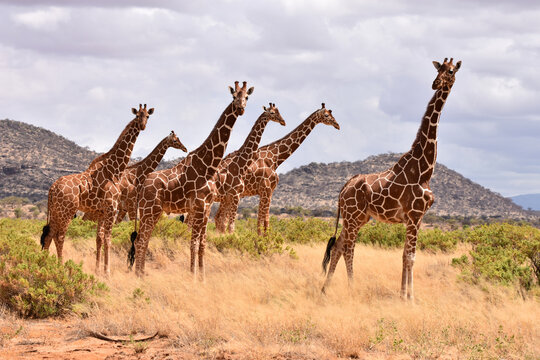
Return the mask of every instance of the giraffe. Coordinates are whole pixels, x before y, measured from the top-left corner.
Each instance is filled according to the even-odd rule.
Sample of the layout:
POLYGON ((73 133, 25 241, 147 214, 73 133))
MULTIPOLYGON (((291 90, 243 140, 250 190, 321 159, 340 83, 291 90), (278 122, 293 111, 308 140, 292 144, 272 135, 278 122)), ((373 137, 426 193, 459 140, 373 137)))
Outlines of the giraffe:
MULTIPOLYGON (((120 176, 120 180, 117 185, 121 193, 119 201, 119 210, 116 219, 116 223, 121 222, 127 213, 130 220, 136 219, 137 203, 136 199, 138 190, 145 180, 147 175, 155 170, 164 156, 168 148, 172 147, 187 152, 187 150, 172 130, 171 133, 162 140, 158 144, 147 157, 142 160, 127 167, 120 176)), ((95 212, 88 212, 84 214, 83 220, 98 221, 99 213, 95 212)))
POLYGON ((454 64, 452 59, 445 58, 443 64, 433 61, 438 74, 431 87, 435 92, 428 105, 416 137, 410 150, 403 155, 395 165, 384 172, 364 175, 359 174, 351 178, 344 186, 339 194, 338 210, 335 233, 329 240, 323 261, 323 269, 325 273, 329 261, 330 265, 327 277, 322 289, 323 294, 330 283, 331 279, 341 255, 345 258, 349 282, 352 286, 353 276, 353 262, 355 239, 360 228, 372 217, 380 221, 391 223, 402 223, 406 225, 407 233, 403 254, 403 265, 400 297, 414 302, 413 289, 413 271, 418 229, 424 215, 434 202, 434 196, 429 186, 429 182, 435 167, 437 150, 437 130, 441 112, 455 80, 455 73, 460 69, 461 61, 454 64), (343 228, 340 236, 336 239, 340 213, 343 217, 343 228))
POLYGON ((205 276, 204 261, 204 254, 206 243, 206 226, 214 195, 213 191, 214 185, 212 180, 224 155, 232 128, 236 121, 237 117, 243 115, 249 95, 254 91, 253 87, 248 89, 245 80, 241 88, 236 80, 235 88, 229 87, 233 100, 222 113, 214 128, 201 146, 188 154, 185 159, 172 168, 155 172, 148 175, 139 193, 140 228, 138 234, 135 232, 131 235, 134 240, 128 259, 131 265, 136 261, 136 274, 140 276, 144 275, 145 257, 152 230, 163 212, 171 213, 179 213, 190 212, 192 225, 192 232, 190 248, 191 256, 190 271, 197 277, 197 255, 200 275, 203 281, 205 276))
POLYGON ((97 157, 84 172, 61 177, 53 183, 49 190, 48 201, 47 223, 44 227, 41 239, 42 249, 48 250, 52 240, 54 240, 59 262, 62 262, 62 249, 68 227, 77 210, 88 212, 97 212, 106 220, 98 222, 96 258, 96 272, 99 272, 100 254, 103 240, 104 248, 104 269, 105 275, 109 275, 109 252, 111 231, 115 215, 117 211, 120 192, 116 184, 127 165, 135 142, 140 132, 145 129, 149 116, 154 112, 153 108, 147 109, 146 105, 139 105, 139 110, 132 108, 132 112, 136 117, 126 126, 113 146, 108 152, 97 157))
MULTIPOLYGON (((325 104, 323 103, 321 109, 316 110, 297 127, 284 137, 272 143, 258 149, 255 155, 253 164, 249 168, 245 176, 245 187, 241 197, 252 196, 258 195, 260 198, 258 214, 258 234, 260 235, 267 232, 269 220, 269 212, 272 195, 279 182, 279 177, 276 170, 301 144, 317 124, 321 123, 326 125, 330 125, 339 130, 341 128, 333 116, 332 111, 325 108, 325 104)), ((231 205, 222 203, 220 206, 216 215, 216 227, 225 228, 227 223, 230 228, 234 229, 235 215, 237 211, 238 203, 231 205)))
MULTIPOLYGON (((274 103, 270 103, 268 108, 263 105, 263 111, 255 123, 242 146, 236 151, 226 156, 221 163, 215 176, 216 194, 214 201, 227 204, 226 208, 236 211, 240 197, 244 190, 244 177, 248 168, 250 167, 254 160, 254 156, 258 148, 259 143, 265 128, 269 121, 278 122, 280 125, 285 126, 285 122, 274 103)), ((223 223, 216 220, 216 226, 218 231, 223 233, 227 229, 219 227, 223 223)), ((228 233, 234 232, 234 222, 229 222, 228 233)), ((226 215, 230 218, 236 215, 236 213, 226 215)))

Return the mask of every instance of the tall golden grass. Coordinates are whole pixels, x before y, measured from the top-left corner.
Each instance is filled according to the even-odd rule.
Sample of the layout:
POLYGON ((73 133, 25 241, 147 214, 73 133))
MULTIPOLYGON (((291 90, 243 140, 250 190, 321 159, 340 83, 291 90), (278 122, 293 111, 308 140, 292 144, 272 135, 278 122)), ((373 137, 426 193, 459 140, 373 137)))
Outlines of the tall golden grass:
MULTIPOLYGON (((153 256, 147 264, 147 275, 140 279, 126 269, 126 254, 113 254, 111 277, 104 280, 111 290, 106 297, 96 299, 96 304, 78 310, 86 314, 78 321, 79 328, 115 335, 157 332, 167 336, 171 347, 183 347, 205 358, 222 351, 230 351, 251 359, 266 359, 278 354, 288 354, 289 358, 437 359, 540 359, 540 305, 537 298, 524 299, 515 289, 489 285, 471 285, 459 280, 459 272, 450 265, 452 258, 462 254, 466 249, 446 254, 418 253, 415 265, 415 304, 400 300, 401 251, 357 245, 354 267, 356 283, 348 289, 344 261, 339 262, 333 283, 325 296, 320 293, 323 277, 320 266, 325 244, 295 246, 297 259, 286 255, 274 255, 260 259, 232 252, 222 254, 211 247, 207 255, 207 278, 205 283, 195 281, 189 271, 189 257, 187 244, 176 257, 154 248, 153 256)), ((93 272, 93 244, 86 242, 75 249, 69 244, 65 250, 65 257, 83 262, 86 272, 93 272)))

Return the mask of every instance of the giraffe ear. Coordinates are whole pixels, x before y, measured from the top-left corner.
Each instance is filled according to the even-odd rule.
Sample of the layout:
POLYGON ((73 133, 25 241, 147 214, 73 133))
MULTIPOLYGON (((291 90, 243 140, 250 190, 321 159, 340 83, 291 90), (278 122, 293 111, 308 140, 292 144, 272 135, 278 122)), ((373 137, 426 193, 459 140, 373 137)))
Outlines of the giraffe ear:
POLYGON ((264 111, 267 111, 267 108, 263 105, 262 107, 264 111))
POLYGON ((154 108, 150 108, 148 111, 148 114, 151 115, 153 114, 154 110, 154 108))
POLYGON ((235 92, 233 88, 230 86, 229 85, 230 92, 233 96, 234 95, 234 91, 235 92))
POLYGON ((132 108, 132 112, 135 116, 137 114, 137 110, 134 108, 132 108))
POLYGON ((248 89, 247 94, 250 95, 253 93, 254 89, 254 87, 252 87, 248 89))
POLYGON ((442 66, 441 65, 439 62, 435 61, 432 62, 434 66, 436 69, 436 70, 440 70, 438 69, 442 66))
POLYGON ((461 65, 461 61, 458 61, 455 66, 455 70, 456 72, 460 69, 461 65))

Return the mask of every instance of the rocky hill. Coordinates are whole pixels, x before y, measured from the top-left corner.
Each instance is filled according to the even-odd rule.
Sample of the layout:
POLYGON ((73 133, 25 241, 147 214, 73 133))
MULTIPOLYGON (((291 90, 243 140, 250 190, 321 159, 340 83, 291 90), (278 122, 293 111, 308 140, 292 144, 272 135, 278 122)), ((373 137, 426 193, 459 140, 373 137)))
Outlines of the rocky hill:
MULTIPOLYGON (((60 176, 85 170, 88 165, 98 154, 48 130, 20 122, 9 120, 0 120, 0 198, 11 196, 25 197, 35 202, 46 198, 49 187, 60 176)), ((300 167, 280 176, 280 182, 273 197, 272 206, 279 207, 290 207, 299 206, 309 209, 327 209, 335 211, 339 192, 344 183, 352 176, 359 173, 379 172, 387 168, 399 158, 400 154, 384 154, 370 157, 362 161, 332 163, 328 164, 314 163, 300 167)), ((431 211, 438 215, 489 216, 499 216, 507 218, 522 218, 528 216, 526 212, 512 201, 477 184, 439 163, 430 184, 437 198, 431 211)), ((242 200, 241 206, 254 206, 258 204, 258 198, 253 197, 242 200)), ((169 161, 162 161, 158 169, 173 167, 180 159, 169 161)))
MULTIPOLYGON (((369 157, 362 161, 350 162, 339 162, 327 164, 313 163, 292 170, 280 176, 280 182, 273 196, 272 205, 277 207, 298 206, 309 209, 326 208, 335 211, 339 192, 348 179, 357 174, 379 172, 385 170, 394 164, 402 154, 382 154, 369 157)), ((511 200, 500 195, 466 178, 438 162, 430 184, 436 198, 435 202, 430 211, 435 214, 442 216, 446 215, 457 216, 480 216, 514 218, 525 218, 531 216, 511 200)), ((242 199, 241 206, 253 206, 258 205, 258 198, 253 198, 242 199)))
MULTIPOLYGON (((55 180, 61 176, 84 171, 90 163, 99 153, 86 149, 67 139, 48 130, 21 122, 10 120, 0 120, 0 198, 11 196, 25 197, 33 201, 38 201, 47 198, 48 189, 55 180)), ((176 161, 170 161, 160 163, 160 169, 175 165, 176 161)))

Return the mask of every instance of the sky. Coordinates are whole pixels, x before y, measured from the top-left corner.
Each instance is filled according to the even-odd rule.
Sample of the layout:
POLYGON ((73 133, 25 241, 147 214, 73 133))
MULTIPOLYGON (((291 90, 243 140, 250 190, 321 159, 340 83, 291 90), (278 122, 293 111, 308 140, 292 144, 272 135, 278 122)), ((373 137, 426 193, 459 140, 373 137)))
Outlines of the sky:
MULTIPOLYGON (((100 153, 108 150, 132 117, 131 108, 143 102, 156 109, 135 145, 133 156, 143 157, 173 129, 189 150, 197 148, 209 134, 223 110, 232 100, 228 87, 238 80, 256 88, 249 98, 245 114, 238 119, 230 137, 228 153, 241 145, 265 104, 275 102, 288 126, 270 123, 262 137, 261 146, 285 135, 325 102, 341 126, 339 131, 327 125, 318 125, 293 155, 278 169, 281 173, 312 162, 358 161, 374 154, 409 151, 432 93, 431 85, 437 74, 432 61, 442 62, 445 57, 463 61, 441 117, 438 136, 438 161, 478 183, 505 196, 540 192, 540 1, 461 0, 439 1, 250 0, 208 1, 20 0, 0 1, 0 116, 43 127, 100 153)), ((169 149, 166 159, 184 156, 179 150, 169 149)))

